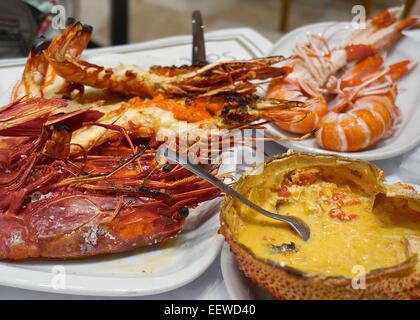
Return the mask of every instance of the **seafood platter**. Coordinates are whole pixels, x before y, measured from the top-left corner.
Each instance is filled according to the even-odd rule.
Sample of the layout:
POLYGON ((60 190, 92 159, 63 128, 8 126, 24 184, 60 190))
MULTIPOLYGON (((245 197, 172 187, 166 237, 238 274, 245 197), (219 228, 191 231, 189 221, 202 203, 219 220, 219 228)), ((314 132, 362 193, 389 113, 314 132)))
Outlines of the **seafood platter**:
POLYGON ((265 55, 181 65, 163 58, 149 58, 147 63, 121 55, 89 55, 84 53, 93 33, 92 26, 70 20, 63 32, 51 41, 41 41, 33 47, 0 112, 0 268, 0 284, 43 291, 58 290, 51 279, 61 268, 68 273, 68 282, 63 292, 89 295, 132 296, 156 294, 178 288, 192 281, 206 270, 218 256, 223 244, 222 270, 227 286, 242 285, 229 279, 235 271, 257 291, 278 299, 416 299, 420 296, 420 197, 414 186, 401 182, 389 183, 381 169, 369 160, 388 159, 417 147, 420 141, 418 94, 420 75, 413 54, 420 45, 405 38, 404 32, 420 23, 417 17, 401 18, 402 8, 391 8, 370 18, 365 29, 349 30, 347 24, 309 26, 286 35, 265 55), (292 150, 286 152, 279 144, 277 154, 245 170, 224 164, 225 153, 217 148, 231 142, 230 133, 259 130, 266 132, 261 136, 248 139, 253 147, 259 142, 277 142, 292 150), (235 191, 256 205, 279 216, 299 219, 310 231, 310 237, 302 237, 297 227, 263 215, 196 174, 181 163, 170 161, 159 151, 168 145, 179 154, 193 156, 200 168, 221 181, 227 181, 235 191), (211 134, 210 144, 217 152, 206 152, 211 134), (233 268, 223 264, 228 254, 233 268), (346 32, 330 31, 338 26, 346 32))

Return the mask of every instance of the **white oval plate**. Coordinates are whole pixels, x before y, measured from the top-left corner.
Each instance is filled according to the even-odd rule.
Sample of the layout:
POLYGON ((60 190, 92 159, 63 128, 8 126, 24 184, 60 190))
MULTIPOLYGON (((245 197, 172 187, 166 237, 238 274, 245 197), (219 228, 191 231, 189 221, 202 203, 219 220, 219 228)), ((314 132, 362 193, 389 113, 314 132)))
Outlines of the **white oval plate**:
MULTIPOLYGON (((275 299, 272 295, 265 290, 257 286, 248 278, 240 270, 234 255, 230 250, 229 244, 225 242, 222 249, 221 256, 221 269, 226 288, 231 299, 236 300, 271 300, 275 299)), ((420 185, 412 184, 419 193, 420 191, 420 185)))
MULTIPOLYGON (((387 139, 383 139, 368 149, 358 152, 339 153, 322 149, 317 144, 315 138, 310 138, 303 141, 278 141, 284 147, 300 151, 305 151, 321 153, 336 154, 367 160, 380 160, 395 157, 405 153, 420 144, 420 92, 419 88, 420 78, 420 67, 418 66, 399 82, 399 93, 397 99, 397 104, 401 110, 402 114, 402 122, 393 136, 387 139)), ((327 29, 329 34, 338 30, 344 35, 349 32, 349 23, 339 23, 327 22, 313 24, 299 28, 289 33, 280 39, 269 53, 269 55, 290 55, 296 43, 305 41, 307 33, 321 33, 327 29)), ((420 51, 420 43, 409 37, 403 37, 389 53, 386 60, 386 65, 405 59, 417 59, 416 53, 420 51)), ((296 137, 298 136, 286 132, 274 125, 268 125, 267 130, 270 135, 276 137, 296 137)))

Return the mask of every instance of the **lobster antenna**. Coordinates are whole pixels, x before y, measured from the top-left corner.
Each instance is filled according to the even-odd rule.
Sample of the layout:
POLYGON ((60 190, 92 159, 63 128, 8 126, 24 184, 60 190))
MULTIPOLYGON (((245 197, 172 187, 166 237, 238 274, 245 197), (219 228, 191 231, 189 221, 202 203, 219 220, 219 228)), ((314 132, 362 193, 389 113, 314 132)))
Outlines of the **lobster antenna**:
POLYGON ((54 187, 61 187, 67 185, 78 183, 84 183, 98 181, 106 179, 110 177, 116 173, 129 164, 138 159, 143 155, 150 144, 146 144, 143 148, 128 158, 120 164, 110 172, 101 174, 93 175, 82 176, 69 178, 55 184, 54 187))

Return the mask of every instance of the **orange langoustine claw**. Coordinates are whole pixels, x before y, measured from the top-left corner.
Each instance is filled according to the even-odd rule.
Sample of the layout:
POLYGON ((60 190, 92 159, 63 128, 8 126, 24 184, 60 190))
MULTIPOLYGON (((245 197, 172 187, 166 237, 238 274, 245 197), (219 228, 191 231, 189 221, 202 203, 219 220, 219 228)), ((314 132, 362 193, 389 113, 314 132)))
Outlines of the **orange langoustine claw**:
MULTIPOLYGON (((161 164, 156 161, 154 149, 139 141, 134 152, 122 143, 110 146, 111 153, 107 151, 107 146, 79 156, 70 156, 71 133, 83 123, 83 117, 91 117, 90 111, 86 109, 84 113, 67 114, 28 124, 18 124, 0 131, 0 259, 17 260, 32 258, 56 258, 65 259, 86 257, 132 250, 138 247, 161 243, 175 237, 181 230, 189 209, 204 201, 220 196, 220 191, 181 167, 161 164), (31 130, 25 137, 25 130, 28 126, 31 130), (79 120, 74 122, 72 116, 79 120)), ((17 111, 22 104, 48 105, 54 102, 49 99, 36 98, 14 104, 17 111)))

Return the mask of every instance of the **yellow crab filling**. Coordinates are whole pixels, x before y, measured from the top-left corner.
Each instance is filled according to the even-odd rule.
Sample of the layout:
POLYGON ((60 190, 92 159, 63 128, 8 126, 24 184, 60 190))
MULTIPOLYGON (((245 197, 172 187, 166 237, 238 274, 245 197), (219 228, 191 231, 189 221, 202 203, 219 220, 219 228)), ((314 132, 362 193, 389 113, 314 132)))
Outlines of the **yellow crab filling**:
POLYGON ((262 216, 235 200, 227 211, 235 214, 226 214, 226 221, 237 242, 246 247, 259 259, 269 260, 280 265, 286 265, 312 275, 351 277, 377 269, 395 266, 407 260, 409 253, 407 249, 407 237, 420 236, 419 228, 420 214, 410 209, 402 198, 394 202, 382 196, 368 195, 355 185, 323 180, 316 169, 299 170, 276 186, 268 189, 250 188, 246 196, 266 209, 284 215, 292 215, 302 218, 311 228, 311 237, 308 242, 303 242, 291 228, 284 224, 262 216))

